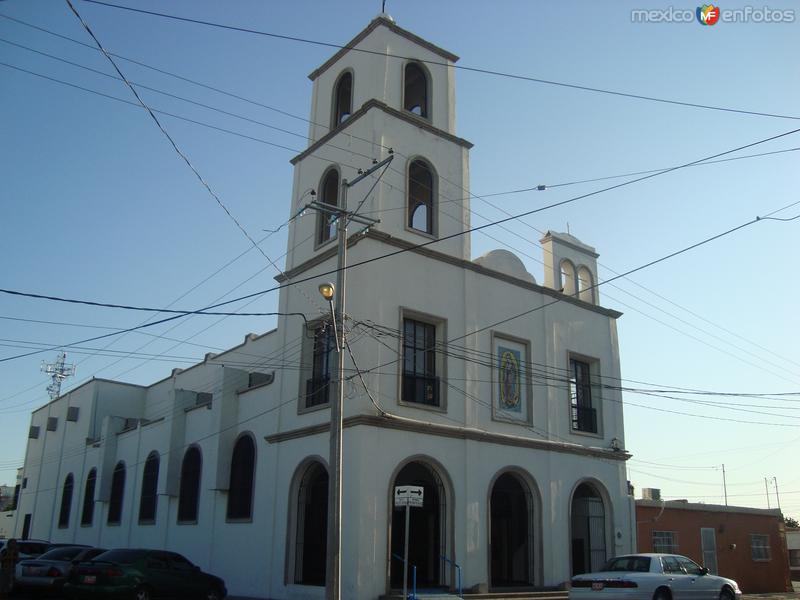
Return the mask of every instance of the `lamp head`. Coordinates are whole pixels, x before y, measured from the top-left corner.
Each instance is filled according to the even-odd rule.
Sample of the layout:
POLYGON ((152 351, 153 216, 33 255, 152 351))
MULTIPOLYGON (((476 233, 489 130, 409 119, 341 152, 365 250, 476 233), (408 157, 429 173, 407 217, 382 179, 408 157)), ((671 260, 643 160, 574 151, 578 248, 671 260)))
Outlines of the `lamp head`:
POLYGON ((318 287, 319 291, 325 300, 330 302, 332 300, 335 293, 335 288, 333 284, 329 282, 327 282, 319 285, 318 287))

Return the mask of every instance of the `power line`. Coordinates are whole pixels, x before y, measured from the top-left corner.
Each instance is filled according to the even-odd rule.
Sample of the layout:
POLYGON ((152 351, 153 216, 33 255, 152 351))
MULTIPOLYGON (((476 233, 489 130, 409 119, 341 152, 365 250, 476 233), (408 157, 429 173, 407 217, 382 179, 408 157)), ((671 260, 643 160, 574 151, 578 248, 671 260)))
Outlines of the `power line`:
POLYGON ((137 101, 148 113, 159 129, 169 142, 175 151, 191 170, 202 185, 243 234, 262 255, 278 272, 283 273, 279 266, 271 259, 251 236, 207 182, 191 162, 188 157, 178 146, 173 138, 161 123, 156 115, 142 99, 132 84, 127 80, 114 60, 108 53, 88 25, 75 8, 70 0, 65 0, 70 9, 107 59, 111 64, 116 72, 133 94, 137 101))
POLYGON ((378 56, 383 59, 387 57, 420 62, 427 64, 476 73, 590 92, 687 107, 741 114, 786 119, 800 120, 800 116, 789 115, 740 109, 668 99, 576 84, 516 74, 490 69, 466 66, 440 61, 427 60, 386 52, 372 50, 295 36, 286 35, 207 21, 125 6, 117 5, 97 0, 83 0, 92 4, 184 22, 289 41, 331 48, 342 49, 378 56))

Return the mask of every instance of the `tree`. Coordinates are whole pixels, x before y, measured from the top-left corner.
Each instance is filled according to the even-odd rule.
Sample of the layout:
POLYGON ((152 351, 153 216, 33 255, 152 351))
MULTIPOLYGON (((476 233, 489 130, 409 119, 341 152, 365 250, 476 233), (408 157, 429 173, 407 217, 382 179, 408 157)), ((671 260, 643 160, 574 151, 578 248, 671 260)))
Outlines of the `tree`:
POLYGON ((790 517, 784 517, 784 522, 787 527, 796 528, 800 527, 800 524, 797 519, 790 517))

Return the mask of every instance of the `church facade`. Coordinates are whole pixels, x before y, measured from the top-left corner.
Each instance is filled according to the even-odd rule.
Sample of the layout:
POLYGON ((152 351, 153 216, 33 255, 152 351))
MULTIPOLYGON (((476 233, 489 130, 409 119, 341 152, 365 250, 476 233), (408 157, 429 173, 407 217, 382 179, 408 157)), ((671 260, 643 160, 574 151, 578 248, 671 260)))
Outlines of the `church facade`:
POLYGON ((263 335, 248 335, 241 344, 145 387, 96 378, 33 412, 15 526, 17 536, 111 547, 160 547, 183 553, 201 567, 224 578, 231 594, 278 599, 323 598, 326 568, 330 402, 336 392, 336 349, 328 305, 316 289, 337 269, 336 224, 328 212, 302 209, 313 199, 317 205, 339 206, 380 221, 368 228, 350 223, 348 248, 343 455, 342 598, 371 600, 403 587, 404 512, 394 507, 394 489, 407 484, 424 488, 423 506, 410 509, 408 556, 421 588, 456 589, 460 572, 463 589, 530 589, 563 585, 573 574, 598 568, 609 557, 635 549, 635 517, 627 483, 616 312, 599 304, 595 250, 569 234, 549 232, 542 238, 544 279, 540 285, 513 253, 499 249, 472 260, 470 242, 469 150, 472 144, 455 133, 454 55, 399 27, 389 16, 381 15, 314 72, 308 148, 295 158, 286 268, 280 276, 278 328, 263 335), (348 190, 346 183, 390 156, 391 162, 348 190))

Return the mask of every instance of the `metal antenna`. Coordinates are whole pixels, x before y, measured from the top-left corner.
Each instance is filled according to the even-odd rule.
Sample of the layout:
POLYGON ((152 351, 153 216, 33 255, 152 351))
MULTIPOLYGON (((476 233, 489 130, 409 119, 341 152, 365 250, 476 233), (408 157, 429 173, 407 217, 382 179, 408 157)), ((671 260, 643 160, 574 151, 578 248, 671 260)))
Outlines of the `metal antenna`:
POLYGON ((62 382, 68 377, 73 376, 76 370, 74 364, 65 365, 66 354, 62 351, 54 363, 46 363, 43 361, 41 365, 41 371, 46 373, 51 376, 52 382, 48 385, 47 390, 52 401, 60 396, 62 382))
POLYGON ((385 13, 385 10, 386 0, 382 0, 382 13, 385 13))

